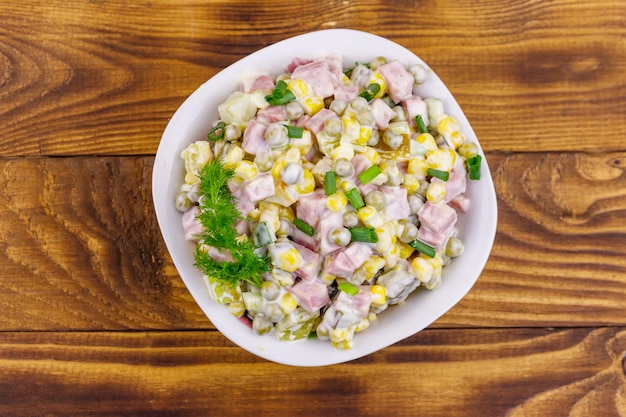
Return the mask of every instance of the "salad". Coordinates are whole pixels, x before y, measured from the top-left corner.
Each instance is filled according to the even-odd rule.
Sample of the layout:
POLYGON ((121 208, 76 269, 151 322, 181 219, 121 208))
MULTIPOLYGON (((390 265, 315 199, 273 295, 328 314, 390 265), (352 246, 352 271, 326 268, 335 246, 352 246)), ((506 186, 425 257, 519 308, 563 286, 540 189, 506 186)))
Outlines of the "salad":
POLYGON ((185 237, 196 243, 195 266, 205 275, 211 296, 260 335, 272 334, 279 340, 290 341, 314 337, 329 341, 339 350, 353 347, 355 333, 365 330, 385 309, 402 302, 419 287, 433 291, 442 281, 442 269, 465 249, 455 227, 458 214, 469 211, 470 202, 465 193, 468 180, 480 180, 481 158, 477 144, 467 141, 455 119, 446 114, 442 101, 435 97, 419 97, 415 88, 428 78, 428 71, 420 65, 406 66, 399 61, 380 57, 344 67, 343 56, 336 54, 314 59, 295 58, 281 75, 252 74, 217 108, 219 117, 205 139, 190 144, 180 153, 185 163, 185 178, 173 202, 181 213, 185 237))

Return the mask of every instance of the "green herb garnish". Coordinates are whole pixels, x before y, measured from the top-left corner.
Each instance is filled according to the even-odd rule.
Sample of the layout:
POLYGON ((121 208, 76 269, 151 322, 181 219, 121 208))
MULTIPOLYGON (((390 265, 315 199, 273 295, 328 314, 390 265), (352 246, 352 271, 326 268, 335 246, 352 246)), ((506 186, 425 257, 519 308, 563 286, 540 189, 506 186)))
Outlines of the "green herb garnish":
POLYGON ((209 141, 216 141, 222 139, 223 139, 225 131, 226 124, 224 122, 220 121, 214 128, 209 131, 207 137, 209 141))
POLYGON ((469 173, 469 178, 472 180, 480 180, 481 176, 481 165, 482 159, 481 155, 477 154, 467 160, 467 164, 469 173))
POLYGON ((427 168, 427 175, 437 178, 445 182, 447 182, 449 178, 449 172, 435 169, 431 168, 427 168))
POLYGON ((348 229, 350 232, 352 241, 358 242, 377 243, 378 241, 378 236, 374 228, 370 227, 353 227, 348 229))
POLYGON ((432 258, 436 255, 436 251, 435 248, 417 239, 416 239, 409 243, 409 247, 410 246, 418 251, 431 258, 432 258))
POLYGON ((278 106, 288 103, 292 101, 296 98, 294 94, 289 90, 286 82, 280 79, 276 84, 275 88, 273 89, 272 94, 265 97, 266 101, 270 104, 278 106))
POLYGON ((350 283, 346 281, 339 283, 337 289, 351 296, 353 296, 359 293, 359 288, 350 283))
POLYGON ((260 287, 262 283, 261 274, 270 271, 270 256, 259 257, 255 252, 254 243, 250 240, 238 241, 235 223, 243 218, 235 206, 235 201, 227 186, 227 181, 234 176, 234 169, 224 169, 221 160, 213 160, 206 165, 200 173, 200 184, 202 195, 200 202, 200 212, 197 217, 204 230, 198 237, 200 244, 213 247, 224 253, 229 253, 234 261, 216 261, 205 251, 198 247, 195 254, 195 266, 206 275, 234 284, 241 280, 260 287))

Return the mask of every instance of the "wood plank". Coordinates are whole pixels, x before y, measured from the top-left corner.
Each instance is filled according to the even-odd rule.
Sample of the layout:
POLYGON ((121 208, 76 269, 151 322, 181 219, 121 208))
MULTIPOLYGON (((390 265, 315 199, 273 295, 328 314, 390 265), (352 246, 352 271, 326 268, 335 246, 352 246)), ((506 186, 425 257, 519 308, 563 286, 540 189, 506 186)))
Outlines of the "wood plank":
POLYGON ((402 1, 393 6, 384 1, 295 3, 288 1, 277 1, 261 5, 247 0, 207 3, 189 0, 174 3, 164 0, 136 3, 117 0, 104 2, 11 0, 0 3, 0 131, 3 135, 0 156, 16 156, 114 154, 130 155, 153 154, 169 118, 187 95, 216 72, 249 53, 284 38, 317 29, 344 27, 370 31, 401 43, 422 57, 448 84, 466 112, 485 148, 491 151, 511 151, 598 150, 598 140, 589 140, 591 132, 603 131, 601 143, 603 151, 623 151, 626 131, 626 19, 626 3, 616 0, 583 3, 564 0, 547 2, 523 1, 459 1, 448 4, 430 2, 422 8, 402 1))
POLYGON ((128 416, 132 415, 177 416, 277 415, 336 416, 472 416, 586 416, 623 417, 626 406, 624 356, 626 349, 626 328, 579 329, 428 330, 372 355, 350 363, 327 367, 297 368, 266 362, 233 345, 216 332, 0 333, 0 414, 15 416, 49 415, 62 416, 128 416))
MULTIPOLYGON (((0 226, 0 305, 3 311, 0 321, 0 330, 46 330, 201 329, 212 328, 183 285, 168 255, 153 213, 150 185, 153 157, 0 159, 0 215, 4 220, 0 226)), ((434 327, 501 326, 585 326, 626 324, 626 248, 623 244, 626 234, 626 153, 582 154, 548 154, 487 155, 499 197, 499 225, 494 249, 485 271, 474 288, 462 302, 435 323, 434 327)))

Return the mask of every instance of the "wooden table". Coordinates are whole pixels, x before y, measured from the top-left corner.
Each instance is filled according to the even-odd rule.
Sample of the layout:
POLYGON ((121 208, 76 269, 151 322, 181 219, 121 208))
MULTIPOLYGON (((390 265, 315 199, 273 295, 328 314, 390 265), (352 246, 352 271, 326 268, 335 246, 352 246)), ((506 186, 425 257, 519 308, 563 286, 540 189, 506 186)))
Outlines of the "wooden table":
POLYGON ((626 1, 479 1, 241 1, 4 0, 0 5, 0 336, 0 416, 241 416, 626 416, 626 1), (499 224, 492 255, 475 287, 456 307, 424 331, 382 351, 350 363, 322 368, 297 368, 270 363, 240 349, 216 331, 191 298, 173 266, 157 226, 151 199, 151 172, 157 145, 170 116, 191 92, 212 75, 247 54, 282 39, 313 30, 341 27, 370 31, 404 45, 430 64, 451 89, 469 118, 487 154, 498 194, 499 224))

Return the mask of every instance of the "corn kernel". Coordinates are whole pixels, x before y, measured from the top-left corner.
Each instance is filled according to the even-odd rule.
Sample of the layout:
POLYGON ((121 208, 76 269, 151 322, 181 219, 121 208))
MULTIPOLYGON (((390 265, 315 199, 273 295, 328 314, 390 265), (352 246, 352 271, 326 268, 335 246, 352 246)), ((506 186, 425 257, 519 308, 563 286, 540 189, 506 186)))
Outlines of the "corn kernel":
POLYGON ((416 141, 428 151, 433 151, 438 149, 438 146, 433 136, 429 133, 422 133, 415 138, 416 141))
POLYGON ((311 116, 317 113, 324 108, 324 103, 322 98, 317 96, 312 96, 304 99, 302 103, 306 113, 311 116))
POLYGON ((334 148, 331 152, 331 157, 335 160, 342 158, 345 158, 351 161, 354 156, 355 152, 353 146, 347 143, 340 143, 340 145, 334 148))
POLYGON ((341 210, 346 207, 348 202, 347 198, 343 192, 337 192, 326 197, 326 201, 328 208, 336 212, 341 210))
POLYGON ((381 158, 379 153, 378 152, 375 148, 368 146, 366 146, 359 152, 368 159, 372 164, 376 164, 380 163, 381 158))
POLYGON ((280 258, 279 267, 289 272, 293 272, 297 270, 301 266, 303 262, 302 258, 298 251, 294 248, 290 248, 283 252, 279 257, 280 258))
POLYGON ((373 207, 367 205, 357 210, 357 215, 359 219, 362 223, 368 227, 372 227, 377 228, 383 226, 383 220, 377 210, 373 207))
POLYGON ((426 258, 433 268, 433 272, 435 275, 439 275, 442 273, 443 261, 440 254, 437 253, 433 258, 426 258))
POLYGON ((292 274, 282 269, 274 268, 271 273, 273 281, 277 283, 280 287, 286 287, 292 285, 294 281, 292 274))
POLYGON ((292 149, 298 149, 301 156, 306 154, 310 150, 312 146, 312 136, 310 131, 305 129, 302 134, 302 138, 295 138, 290 141, 290 145, 292 149))
POLYGON ((281 176, 280 174, 287 164, 287 162, 283 159, 285 158, 280 157, 275 160, 273 166, 271 170, 271 173, 273 177, 276 182, 281 181, 281 176))
POLYGON ((260 215, 261 211, 257 208, 255 208, 246 215, 246 218, 250 220, 257 221, 259 220, 260 215))
POLYGON ((355 116, 351 112, 351 114, 344 113, 344 115, 342 118, 343 127, 341 137, 341 141, 350 142, 356 142, 360 135, 360 124, 356 120, 355 116))
POLYGON ((324 263, 322 270, 322 272, 319 277, 321 281, 327 285, 330 285, 335 281, 337 277, 326 272, 328 266, 331 262, 333 260, 329 257, 326 257, 324 263))
POLYGON ((360 332, 368 328, 370 323, 368 319, 364 317, 361 320, 355 327, 355 332, 360 332))
POLYGON ((275 237, 275 236, 280 224, 278 213, 278 210, 274 211, 275 210, 263 210, 260 215, 259 222, 264 222, 268 228, 271 236, 275 237))
POLYGON ((414 193, 418 190, 420 186, 420 182, 416 176, 409 174, 405 174, 404 176, 403 183, 409 195, 414 193))
POLYGON ((429 184, 426 194, 428 201, 434 204, 440 203, 445 199, 446 193, 446 187, 445 183, 441 182, 433 182, 429 184))
POLYGON ((386 262, 386 266, 387 268, 391 268, 395 267, 398 262, 400 258, 400 250, 398 245, 396 244, 392 244, 389 250, 383 254, 386 262))
POLYGON ((375 83, 379 85, 380 89, 378 93, 373 97, 376 98, 381 98, 386 94, 387 90, 387 85, 386 81, 382 75, 380 74, 379 70, 377 70, 373 72, 367 85, 375 83))
POLYGON ((227 154, 223 158, 223 165, 225 169, 234 169, 240 164, 243 159, 244 153, 241 147, 235 145, 231 147, 227 154))
POLYGON ((246 310, 246 307, 244 303, 240 301, 236 301, 238 302, 234 302, 227 304, 227 311, 231 314, 236 317, 242 317, 246 310))
POLYGON ((450 171, 454 166, 456 159, 456 153, 454 150, 445 148, 447 149, 439 149, 428 152, 426 158, 426 163, 429 168, 435 169, 443 171, 450 171))
POLYGON ((298 193, 303 194, 307 194, 313 192, 315 189, 315 181, 313 175, 309 169, 303 169, 303 178, 296 186, 298 193))
POLYGON ((407 173, 413 175, 425 176, 428 168, 426 163, 426 159, 422 157, 413 157, 409 159, 407 167, 407 173))
POLYGON ((265 199, 265 201, 272 202, 284 207, 288 207, 292 205, 297 201, 299 194, 294 186, 288 186, 283 183, 278 183, 275 187, 274 195, 265 199))
POLYGON ((241 163, 236 167, 234 171, 235 171, 234 176, 241 179, 245 181, 253 179, 259 174, 258 170, 255 164, 249 161, 244 161, 239 162, 241 163))
POLYGON ((259 202, 258 209, 261 211, 273 211, 277 213, 280 211, 281 207, 278 204, 274 203, 263 200, 259 202))
POLYGON ((395 242, 398 247, 400 251, 400 257, 404 259, 408 259, 413 253, 416 250, 408 244, 401 241, 395 242))
POLYGON ((289 222, 293 222, 294 218, 295 218, 295 214, 292 208, 290 207, 280 207, 279 216, 281 218, 283 218, 289 221, 289 222))
POLYGON ((366 274, 366 279, 368 280, 374 277, 377 272, 384 267, 385 263, 384 257, 376 256, 371 256, 366 260, 362 266, 366 274))
POLYGON ((450 144, 455 148, 453 149, 458 149, 465 141, 465 137, 462 133, 458 131, 454 131, 446 138, 448 139, 450 144))
POLYGON ((353 348, 355 343, 351 340, 342 340, 340 341, 334 342, 333 340, 332 345, 335 349, 342 350, 348 350, 353 348))
POLYGON ((199 183, 200 181, 199 177, 192 173, 193 172, 187 172, 185 176, 185 182, 190 185, 192 185, 196 183, 199 183))
POLYGON ((442 135, 446 136, 451 134, 452 132, 459 131, 459 127, 455 119, 451 116, 445 115, 438 120, 437 125, 437 131, 442 135))
POLYGON ((391 245, 393 245, 392 236, 396 234, 383 225, 383 227, 379 227, 375 229, 378 237, 378 242, 375 243, 376 250, 380 253, 384 253, 390 249, 391 245))
POLYGON ((373 285, 371 288, 372 297, 371 306, 374 307, 378 307, 382 306, 386 304, 386 298, 387 292, 385 287, 381 285, 373 285))
POLYGON ((297 301, 294 296, 290 293, 288 292, 284 292, 278 301, 279 305, 285 314, 288 314, 292 312, 296 309, 298 305, 297 301))
POLYGON ((297 98, 304 99, 309 97, 311 93, 309 86, 307 82, 301 79, 290 79, 285 81, 289 89, 297 98))
POLYGON ((360 127, 359 136, 355 142, 359 145, 366 145, 368 142, 370 138, 372 130, 372 128, 368 126, 365 126, 361 125, 360 127))
POLYGON ((432 277, 434 271, 432 266, 428 260, 422 257, 417 256, 419 257, 415 257, 411 263, 411 270, 416 277, 419 281, 424 283, 429 281, 432 277))

